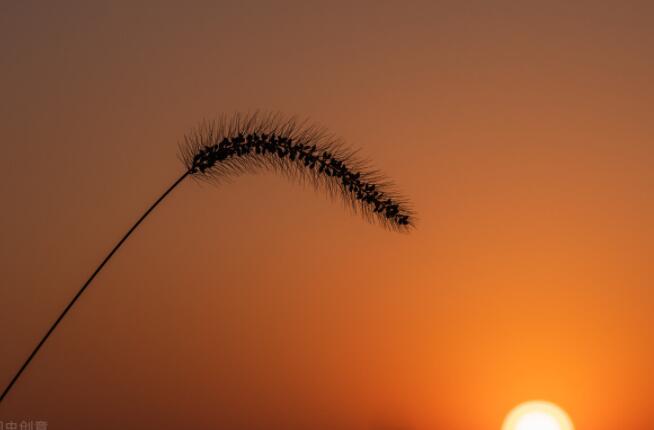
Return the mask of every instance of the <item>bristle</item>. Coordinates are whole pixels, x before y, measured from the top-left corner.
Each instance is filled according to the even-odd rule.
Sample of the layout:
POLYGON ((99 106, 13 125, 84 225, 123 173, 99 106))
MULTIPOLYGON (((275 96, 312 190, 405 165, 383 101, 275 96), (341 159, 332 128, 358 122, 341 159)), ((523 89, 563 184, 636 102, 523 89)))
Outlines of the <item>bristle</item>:
POLYGON ((299 122, 294 118, 285 118, 278 114, 254 114, 236 114, 231 117, 223 116, 214 121, 205 121, 187 134, 180 146, 180 156, 192 177, 203 180, 220 181, 239 174, 261 169, 271 169, 301 182, 309 182, 317 188, 325 191, 332 197, 340 196, 347 205, 370 221, 376 221, 386 227, 396 230, 407 230, 414 226, 414 214, 407 206, 407 201, 394 192, 392 185, 377 172, 368 168, 366 163, 358 159, 355 152, 346 148, 341 141, 322 129, 306 122, 299 122))

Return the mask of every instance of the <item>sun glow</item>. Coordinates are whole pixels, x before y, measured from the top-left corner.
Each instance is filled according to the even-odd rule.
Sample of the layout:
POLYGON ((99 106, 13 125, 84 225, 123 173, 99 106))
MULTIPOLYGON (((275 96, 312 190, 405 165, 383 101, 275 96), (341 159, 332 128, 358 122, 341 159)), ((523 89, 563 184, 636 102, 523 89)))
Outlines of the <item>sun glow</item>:
POLYGON ((520 405, 511 411, 505 420, 501 430, 574 430, 574 427, 568 415, 559 407, 551 403, 540 401, 532 401, 520 405))

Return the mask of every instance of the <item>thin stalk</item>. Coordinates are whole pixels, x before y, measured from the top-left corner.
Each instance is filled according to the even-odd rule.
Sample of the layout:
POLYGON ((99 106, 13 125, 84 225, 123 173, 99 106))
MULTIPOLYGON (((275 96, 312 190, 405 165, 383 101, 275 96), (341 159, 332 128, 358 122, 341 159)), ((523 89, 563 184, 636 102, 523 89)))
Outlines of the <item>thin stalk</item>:
POLYGON ((65 316, 84 292, 98 274, 127 239, 156 207, 192 172, 186 171, 183 175, 174 182, 146 211, 127 232, 114 247, 86 281, 81 288, 66 307, 43 337, 8 385, 3 392, 0 398, 1 403, 43 345, 65 316))

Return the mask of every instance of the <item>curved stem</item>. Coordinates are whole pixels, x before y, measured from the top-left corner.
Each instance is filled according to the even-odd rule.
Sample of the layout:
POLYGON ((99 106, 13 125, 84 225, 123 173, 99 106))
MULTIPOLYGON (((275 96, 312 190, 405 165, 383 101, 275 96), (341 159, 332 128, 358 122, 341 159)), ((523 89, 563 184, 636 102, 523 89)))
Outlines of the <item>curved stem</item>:
POLYGON ((49 337, 86 289, 106 264, 121 246, 145 219, 165 198, 169 194, 191 173, 187 171, 170 186, 146 211, 127 232, 114 247, 95 270, 77 293, 59 316, 44 336, 5 389, 0 397, 0 403, 2 402, 16 382, 49 337))

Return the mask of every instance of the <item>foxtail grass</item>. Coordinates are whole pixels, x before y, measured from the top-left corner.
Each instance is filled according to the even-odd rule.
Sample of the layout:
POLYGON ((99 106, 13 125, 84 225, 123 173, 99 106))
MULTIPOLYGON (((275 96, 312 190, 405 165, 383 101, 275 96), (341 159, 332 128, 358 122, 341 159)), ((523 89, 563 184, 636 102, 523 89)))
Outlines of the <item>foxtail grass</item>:
POLYGON ((186 135, 179 145, 179 156, 186 170, 149 207, 109 252, 58 317, 14 376, 0 397, 2 402, 49 337, 99 273, 128 238, 158 205, 187 178, 216 183, 221 183, 241 174, 263 170, 271 170, 301 183, 308 183, 332 197, 341 199, 348 207, 368 221, 379 224, 391 230, 406 231, 414 227, 414 214, 406 200, 395 191, 393 185, 378 171, 370 168, 368 163, 358 157, 357 152, 345 146, 342 141, 321 128, 293 118, 285 118, 278 114, 254 114, 223 116, 213 121, 204 121, 186 135))

